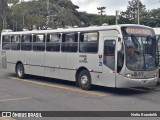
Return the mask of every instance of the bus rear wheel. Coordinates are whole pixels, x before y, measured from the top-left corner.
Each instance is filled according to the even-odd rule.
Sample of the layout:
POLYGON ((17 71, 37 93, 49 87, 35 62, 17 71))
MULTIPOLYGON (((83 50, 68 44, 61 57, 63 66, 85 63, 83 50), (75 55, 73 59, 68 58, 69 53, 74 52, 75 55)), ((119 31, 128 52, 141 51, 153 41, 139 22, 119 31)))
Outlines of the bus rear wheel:
POLYGON ((18 78, 23 79, 25 75, 24 70, 24 68, 23 64, 18 64, 16 68, 16 74, 18 78))
POLYGON ((90 90, 91 88, 91 77, 89 71, 85 70, 83 70, 79 73, 78 78, 78 84, 81 89, 86 90, 90 90))

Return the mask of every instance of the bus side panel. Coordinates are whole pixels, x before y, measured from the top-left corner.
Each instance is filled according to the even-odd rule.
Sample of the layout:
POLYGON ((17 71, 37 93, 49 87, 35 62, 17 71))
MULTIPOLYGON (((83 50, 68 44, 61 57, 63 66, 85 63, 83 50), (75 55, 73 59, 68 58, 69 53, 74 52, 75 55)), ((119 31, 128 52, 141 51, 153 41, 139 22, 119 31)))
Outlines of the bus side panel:
POLYGON ((103 80, 103 76, 102 73, 90 72, 92 80, 92 84, 97 85, 104 86, 103 80))
POLYGON ((100 64, 101 61, 99 59, 99 55, 97 53, 93 54, 89 53, 66 53, 66 67, 65 71, 63 71, 61 70, 62 73, 60 74, 60 78, 62 74, 62 76, 63 78, 61 79, 66 79, 71 81, 75 81, 75 78, 77 69, 81 68, 82 67, 86 68, 89 72, 90 71, 92 82, 92 84, 99 85, 101 85, 102 84, 100 78, 102 77, 100 77, 102 73, 102 66, 100 64))
POLYGON ((86 53, 87 54, 80 53, 78 57, 79 57, 78 59, 78 63, 80 66, 78 67, 82 67, 82 66, 88 69, 90 73, 92 81, 92 84, 96 85, 100 85, 104 84, 102 82, 102 59, 99 58, 99 55, 101 55, 101 51, 100 53, 91 53, 93 54, 89 53, 88 54, 86 53), (87 57, 84 57, 85 56, 87 57))
POLYGON ((60 72, 60 77, 59 78, 64 80, 73 81, 77 81, 75 80, 76 70, 73 70, 69 69, 71 70, 67 69, 61 69, 60 72))
POLYGON ((45 76, 48 77, 55 78, 59 78, 61 79, 65 77, 63 77, 65 74, 64 70, 65 66, 65 53, 55 52, 46 52, 45 55, 45 76), (63 74, 60 74, 61 73, 63 74))
POLYGON ((100 33, 99 36, 100 34, 99 39, 99 53, 94 56, 96 57, 91 58, 92 62, 93 62, 92 65, 94 64, 94 70, 95 71, 91 72, 92 82, 92 84, 96 85, 105 86, 103 78, 103 48, 104 44, 103 41, 103 32, 102 31, 98 32, 100 33), (99 55, 102 55, 102 58, 99 58, 99 55), (92 60, 97 60, 95 62, 92 60))
POLYGON ((44 52, 40 52, 26 51, 25 54, 25 64, 24 62, 25 66, 25 73, 28 74, 42 76, 44 76, 44 52))
POLYGON ((23 63, 24 65, 23 61, 24 63, 24 52, 20 51, 15 51, 11 50, 13 51, 6 51, 7 55, 7 68, 10 72, 14 73, 12 72, 15 72, 16 64, 18 61, 23 63))
POLYGON ((65 57, 66 55, 66 67, 65 71, 60 71, 62 72, 61 75, 63 74, 63 78, 61 79, 66 79, 70 81, 75 81, 76 69, 78 69, 79 64, 78 60, 79 61, 78 57, 78 53, 66 53, 65 57))

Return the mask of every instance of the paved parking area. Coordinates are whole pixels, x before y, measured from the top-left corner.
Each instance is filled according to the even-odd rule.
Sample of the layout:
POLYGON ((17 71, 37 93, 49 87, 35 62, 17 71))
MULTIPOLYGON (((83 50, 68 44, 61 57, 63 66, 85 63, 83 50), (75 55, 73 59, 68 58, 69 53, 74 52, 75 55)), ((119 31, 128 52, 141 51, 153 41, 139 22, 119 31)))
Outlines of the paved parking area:
MULTIPOLYGON (((26 79, 22 80, 15 77, 15 74, 9 74, 3 71, 0 71, 0 111, 147 111, 160 111, 160 87, 159 85, 153 90, 149 88, 143 89, 117 89, 102 87, 96 87, 91 91, 84 91, 78 88, 73 82, 69 82, 61 80, 57 80, 48 78, 32 76, 28 76, 26 79)), ((7 118, 0 118, 0 119, 9 119, 7 118)), ((19 120, 23 118, 15 118, 19 120)), ((80 117, 76 119, 81 119, 80 117)), ((61 118, 56 118, 59 119, 61 118)))

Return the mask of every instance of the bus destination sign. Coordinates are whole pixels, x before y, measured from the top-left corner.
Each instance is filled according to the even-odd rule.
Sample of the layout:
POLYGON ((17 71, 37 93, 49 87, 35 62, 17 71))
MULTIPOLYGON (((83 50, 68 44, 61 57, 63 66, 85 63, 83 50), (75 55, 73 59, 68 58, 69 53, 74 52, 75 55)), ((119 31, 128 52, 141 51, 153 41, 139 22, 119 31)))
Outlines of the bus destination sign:
POLYGON ((126 28, 122 28, 122 30, 124 33, 125 34, 133 34, 146 35, 152 35, 152 30, 151 29, 139 28, 131 27, 133 28, 129 27, 124 27, 126 28))

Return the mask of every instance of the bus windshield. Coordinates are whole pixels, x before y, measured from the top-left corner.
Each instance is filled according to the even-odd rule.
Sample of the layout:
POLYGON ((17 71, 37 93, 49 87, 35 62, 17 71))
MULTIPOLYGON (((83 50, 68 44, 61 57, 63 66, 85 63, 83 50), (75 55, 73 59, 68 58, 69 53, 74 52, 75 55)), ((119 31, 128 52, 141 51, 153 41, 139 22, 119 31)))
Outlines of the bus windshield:
POLYGON ((158 66, 157 48, 156 42, 156 38, 154 37, 141 35, 125 35, 124 38, 125 49, 126 59, 126 64, 128 68, 128 69, 135 70, 153 70, 157 68, 158 66))

